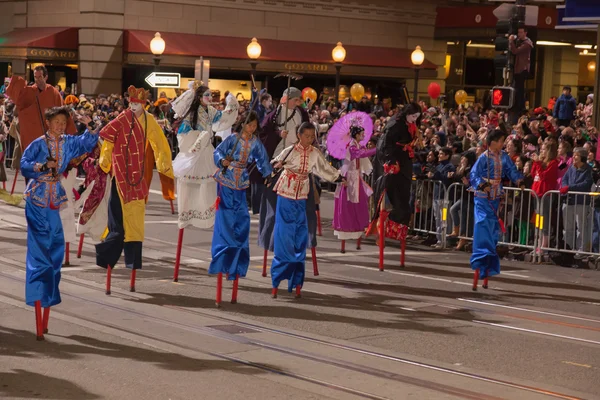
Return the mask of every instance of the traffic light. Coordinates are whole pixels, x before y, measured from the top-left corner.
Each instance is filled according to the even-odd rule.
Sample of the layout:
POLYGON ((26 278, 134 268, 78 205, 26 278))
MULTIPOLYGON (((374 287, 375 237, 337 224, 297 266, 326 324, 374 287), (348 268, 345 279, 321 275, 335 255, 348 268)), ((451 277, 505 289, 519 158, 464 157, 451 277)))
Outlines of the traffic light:
POLYGON ((512 108, 514 99, 514 88, 510 87, 502 86, 497 86, 492 88, 492 108, 508 109, 512 108))

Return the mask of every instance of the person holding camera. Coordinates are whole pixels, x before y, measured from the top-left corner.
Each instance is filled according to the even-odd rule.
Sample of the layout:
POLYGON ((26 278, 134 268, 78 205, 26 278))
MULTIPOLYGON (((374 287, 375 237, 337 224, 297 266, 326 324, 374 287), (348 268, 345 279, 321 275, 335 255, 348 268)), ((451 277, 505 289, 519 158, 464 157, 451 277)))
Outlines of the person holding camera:
POLYGON ((511 52, 515 57, 513 76, 514 77, 515 99, 514 109, 520 114, 525 110, 525 80, 529 77, 530 65, 530 59, 531 51, 533 48, 533 43, 527 36, 527 27, 519 27, 517 31, 517 35, 511 35, 509 38, 509 48, 511 52))

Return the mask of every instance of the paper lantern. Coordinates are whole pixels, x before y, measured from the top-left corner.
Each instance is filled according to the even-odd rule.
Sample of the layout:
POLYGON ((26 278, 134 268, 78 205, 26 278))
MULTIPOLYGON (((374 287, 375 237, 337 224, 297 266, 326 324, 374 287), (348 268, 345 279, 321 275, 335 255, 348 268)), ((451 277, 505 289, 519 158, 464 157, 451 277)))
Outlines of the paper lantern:
POLYGON ((360 83, 356 83, 351 87, 350 92, 351 96, 353 100, 357 102, 361 101, 361 100, 365 93, 365 89, 360 83))
POLYGON ((455 99, 456 103, 460 105, 464 105, 466 103, 467 97, 467 93, 463 90, 458 90, 455 95, 455 99))
POLYGON ((433 99, 437 99, 439 96, 441 92, 441 88, 439 84, 436 82, 431 82, 428 87, 428 92, 429 96, 433 99))
POLYGON ((313 104, 316 102, 317 98, 317 92, 312 88, 308 87, 302 90, 302 97, 305 102, 307 102, 307 99, 310 99, 310 103, 313 104))

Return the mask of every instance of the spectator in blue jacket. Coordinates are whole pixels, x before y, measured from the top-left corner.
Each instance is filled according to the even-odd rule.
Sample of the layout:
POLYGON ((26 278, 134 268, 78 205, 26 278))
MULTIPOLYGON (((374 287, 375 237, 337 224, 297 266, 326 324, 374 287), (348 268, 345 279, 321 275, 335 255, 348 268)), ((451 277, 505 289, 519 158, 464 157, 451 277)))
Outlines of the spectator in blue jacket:
POLYGON ((571 94, 571 87, 566 85, 563 89, 563 93, 557 100, 553 110, 553 116, 558 119, 558 125, 567 127, 570 126, 571 121, 575 118, 574 113, 576 109, 577 104, 575 98, 571 94))
POLYGON ((563 209, 565 236, 566 243, 568 247, 580 251, 591 252, 591 238, 593 219, 592 220, 593 205, 590 196, 586 195, 569 194, 569 192, 577 192, 590 193, 593 184, 592 169, 587 163, 588 151, 582 148, 575 148, 573 158, 573 163, 562 179, 562 186, 560 190, 561 194, 567 195, 567 203, 563 209))

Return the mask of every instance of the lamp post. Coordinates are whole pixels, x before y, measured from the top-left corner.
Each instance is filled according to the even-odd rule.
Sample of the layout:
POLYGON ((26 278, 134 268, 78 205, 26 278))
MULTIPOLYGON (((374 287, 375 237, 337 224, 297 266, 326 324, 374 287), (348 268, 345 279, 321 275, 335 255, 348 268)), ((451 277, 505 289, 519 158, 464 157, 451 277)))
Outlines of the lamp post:
POLYGON ((256 68, 258 64, 258 62, 257 61, 261 54, 262 49, 256 38, 254 37, 248 45, 247 48, 247 54, 248 56, 251 60, 250 64, 252 69, 252 75, 254 76, 256 73, 256 68))
POLYGON ((342 64, 345 59, 346 55, 346 51, 339 41, 332 51, 332 58, 335 63, 336 73, 335 83, 334 102, 334 106, 338 105, 339 90, 340 84, 340 73, 342 66, 342 64))
MULTIPOLYGON (((150 43, 150 49, 153 55, 154 55, 153 59, 154 63, 154 72, 157 73, 158 69, 161 59, 161 55, 163 54, 166 45, 159 32, 156 32, 154 37, 150 43)), ((155 87, 153 93, 154 91, 154 102, 158 101, 158 89, 159 88, 155 87)))
POLYGON ((424 52, 422 51, 420 46, 416 46, 415 50, 411 53, 411 61, 414 66, 415 70, 415 79, 414 86, 413 101, 417 102, 418 92, 418 83, 420 66, 424 63, 424 52))

